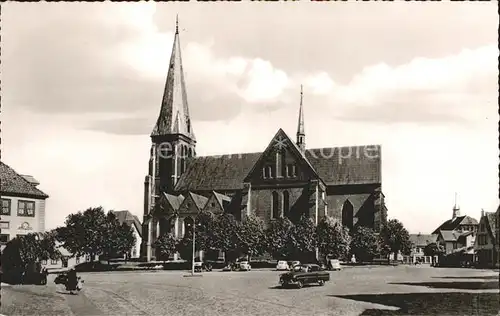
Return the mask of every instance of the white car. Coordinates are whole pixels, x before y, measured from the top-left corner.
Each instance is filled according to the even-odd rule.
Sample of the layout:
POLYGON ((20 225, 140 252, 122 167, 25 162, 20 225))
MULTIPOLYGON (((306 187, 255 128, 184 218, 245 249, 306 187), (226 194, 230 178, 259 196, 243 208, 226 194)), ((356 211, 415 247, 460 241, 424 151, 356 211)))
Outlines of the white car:
POLYGON ((239 263, 239 267, 240 271, 251 271, 251 266, 248 261, 243 261, 239 263))
POLYGON ((285 261, 278 261, 276 268, 276 270, 281 271, 285 270, 289 270, 290 267, 289 266, 287 262, 285 261))

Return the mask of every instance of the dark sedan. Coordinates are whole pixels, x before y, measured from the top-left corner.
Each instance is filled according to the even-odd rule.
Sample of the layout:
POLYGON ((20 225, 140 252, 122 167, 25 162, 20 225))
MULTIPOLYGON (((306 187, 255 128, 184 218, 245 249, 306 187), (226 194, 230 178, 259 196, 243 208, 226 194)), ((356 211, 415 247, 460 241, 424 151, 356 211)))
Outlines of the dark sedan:
POLYGON ((323 270, 319 265, 313 264, 304 264, 300 265, 294 266, 292 271, 280 275, 279 283, 282 287, 286 287, 291 285, 295 285, 296 287, 301 288, 306 284, 310 284, 315 283, 321 286, 325 284, 325 282, 330 280, 330 276, 329 272, 323 270))

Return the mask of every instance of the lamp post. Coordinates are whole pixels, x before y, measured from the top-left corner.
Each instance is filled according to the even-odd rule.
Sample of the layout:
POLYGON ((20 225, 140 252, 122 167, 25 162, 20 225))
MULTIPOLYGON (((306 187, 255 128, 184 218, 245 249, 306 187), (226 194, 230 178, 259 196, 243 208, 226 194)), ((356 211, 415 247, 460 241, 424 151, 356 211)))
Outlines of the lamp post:
MULTIPOLYGON (((192 250, 192 263, 191 274, 185 276, 196 276, 195 273, 195 256, 196 248, 195 250, 196 234, 196 226, 200 226, 202 225, 198 224, 198 225, 196 224, 196 220, 197 219, 193 220, 193 227, 192 234, 193 232, 192 250)), ((202 275, 197 275, 200 276, 202 275)))
POLYGON ((196 224, 196 220, 194 220, 193 223, 193 234, 192 251, 192 266, 191 275, 194 275, 195 265, 195 249, 196 229, 195 231, 196 224))

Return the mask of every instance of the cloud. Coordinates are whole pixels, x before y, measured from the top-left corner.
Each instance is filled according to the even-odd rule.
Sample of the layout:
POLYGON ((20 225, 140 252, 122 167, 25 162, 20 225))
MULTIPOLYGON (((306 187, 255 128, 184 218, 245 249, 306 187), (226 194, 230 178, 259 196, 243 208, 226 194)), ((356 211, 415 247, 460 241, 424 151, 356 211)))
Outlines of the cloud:
POLYGON ((366 67, 347 84, 343 85, 334 82, 329 75, 323 72, 309 77, 306 82, 314 94, 329 95, 329 112, 339 120, 394 123, 409 122, 429 122, 433 123, 478 121, 492 114, 491 110, 498 97, 498 88, 496 79, 498 75, 498 49, 496 45, 488 45, 474 49, 466 49, 458 54, 436 59, 416 58, 406 64, 391 67, 383 63, 366 67), (475 110, 476 114, 471 116, 470 104, 476 104, 475 110))

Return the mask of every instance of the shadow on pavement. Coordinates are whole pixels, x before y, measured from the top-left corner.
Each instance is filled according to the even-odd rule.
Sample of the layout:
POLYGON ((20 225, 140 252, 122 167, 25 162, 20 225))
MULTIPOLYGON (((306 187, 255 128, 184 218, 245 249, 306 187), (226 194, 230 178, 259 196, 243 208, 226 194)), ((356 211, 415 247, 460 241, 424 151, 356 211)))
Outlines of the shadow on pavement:
POLYGON ((476 290, 495 289, 499 289, 499 281, 490 281, 478 282, 480 281, 466 282, 461 281, 459 282, 406 282, 388 283, 391 284, 405 285, 420 286, 424 286, 432 288, 445 289, 459 289, 476 290))
POLYGON ((431 278, 442 279, 483 279, 487 280, 492 279, 499 279, 499 276, 497 275, 491 275, 489 276, 468 276, 470 277, 464 276, 449 276, 437 277, 433 277, 431 278))
POLYGON ((446 293, 415 293, 393 294, 343 295, 329 295, 332 297, 361 301, 389 306, 399 307, 399 310, 373 309, 367 309, 361 315, 446 315, 497 315, 500 307, 498 293, 471 293, 450 292, 446 293))

